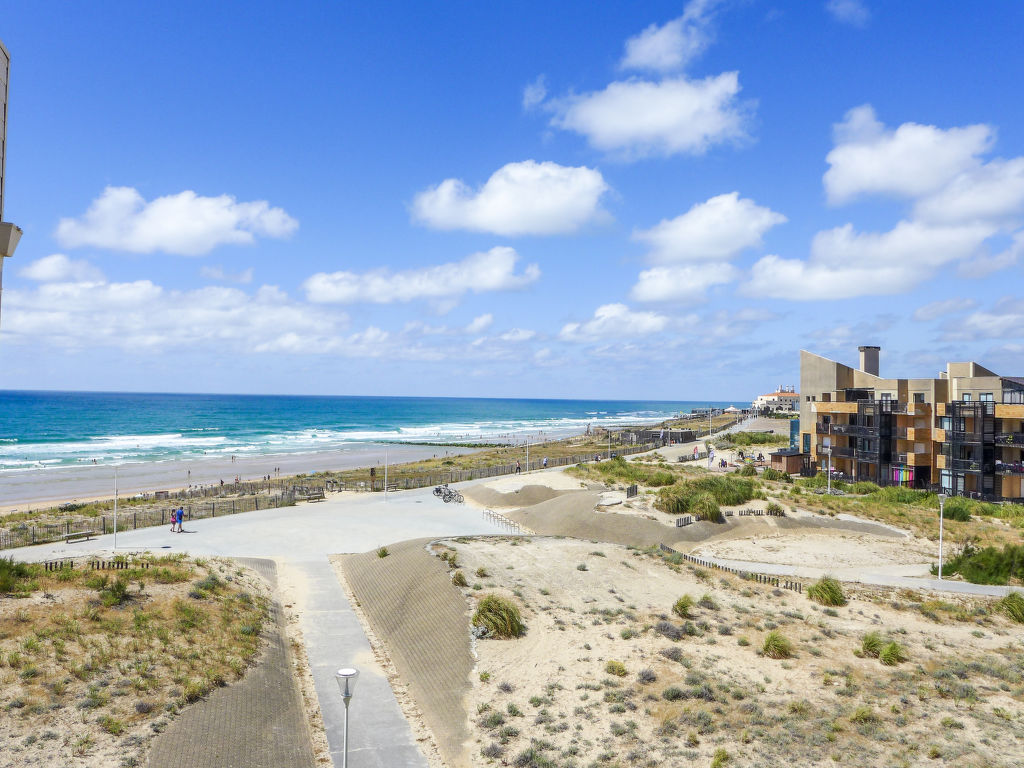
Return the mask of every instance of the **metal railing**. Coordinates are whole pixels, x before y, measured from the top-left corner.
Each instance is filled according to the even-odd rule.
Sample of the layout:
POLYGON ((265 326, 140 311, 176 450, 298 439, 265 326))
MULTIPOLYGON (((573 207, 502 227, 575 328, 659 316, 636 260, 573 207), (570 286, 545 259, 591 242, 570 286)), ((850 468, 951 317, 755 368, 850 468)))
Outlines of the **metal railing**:
POLYGON ((995 444, 1002 446, 1015 446, 1024 449, 1024 432, 1010 432, 1006 433, 1000 433, 995 435, 995 444))

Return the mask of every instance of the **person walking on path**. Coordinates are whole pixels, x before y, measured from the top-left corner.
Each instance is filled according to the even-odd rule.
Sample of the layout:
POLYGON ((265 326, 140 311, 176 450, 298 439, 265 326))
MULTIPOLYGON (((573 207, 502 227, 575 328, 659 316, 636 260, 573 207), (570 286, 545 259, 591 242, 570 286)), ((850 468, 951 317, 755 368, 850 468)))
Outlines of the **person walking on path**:
POLYGON ((184 514, 183 507, 179 507, 176 514, 177 520, 177 526, 178 528, 177 532, 183 532, 183 524, 184 514))
POLYGON ((521 472, 521 465, 519 460, 516 460, 515 474, 520 474, 521 472))
POLYGON ((543 467, 545 470, 548 466, 548 461, 547 457, 544 457, 543 460, 543 467))

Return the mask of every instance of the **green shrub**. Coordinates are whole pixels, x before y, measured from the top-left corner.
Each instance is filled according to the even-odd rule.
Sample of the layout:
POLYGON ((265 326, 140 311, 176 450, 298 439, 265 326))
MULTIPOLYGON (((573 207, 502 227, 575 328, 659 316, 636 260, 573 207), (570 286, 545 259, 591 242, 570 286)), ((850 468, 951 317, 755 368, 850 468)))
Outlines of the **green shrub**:
POLYGON ((924 505, 937 507, 937 499, 936 495, 924 490, 917 490, 901 486, 887 486, 878 489, 870 494, 873 500, 887 503, 924 505))
POLYGON ((840 582, 834 578, 826 576, 820 579, 814 584, 808 587, 807 594, 810 599, 822 605, 829 606, 841 606, 846 605, 847 601, 843 592, 840 582))
POLYGON ((728 752, 723 748, 718 748, 714 753, 712 760, 710 764, 710 768, 721 768, 729 762, 730 756, 728 752))
POLYGON ((386 546, 380 546, 376 551, 378 558, 384 558, 389 556, 390 552, 386 546))
POLYGON ((724 522, 724 517, 721 513, 719 506, 712 494, 707 492, 702 492, 695 495, 692 499, 690 505, 690 513, 698 516, 703 519, 713 522, 724 522))
POLYGON ((101 601, 103 605, 108 607, 121 606, 131 598, 128 593, 129 585, 129 581, 119 576, 113 582, 109 582, 108 578, 104 576, 101 581, 101 585, 98 590, 101 601))
MULTIPOLYGON (((1010 579, 1024 579, 1024 545, 1006 544, 1001 550, 991 546, 980 549, 968 543, 963 548, 960 553, 944 563, 944 575, 960 574, 965 580, 973 583, 995 585, 1004 585, 1009 583, 1010 579)), ((937 575, 937 566, 932 566, 932 573, 937 575)))
POLYGON ((1008 616, 1012 620, 1018 623, 1024 623, 1024 595, 1017 591, 1013 591, 1003 598, 997 603, 997 608, 1008 616))
POLYGON ((458 570, 454 572, 452 578, 452 582, 455 586, 462 587, 467 587, 467 581, 462 571, 458 570))
POLYGON ((757 471, 755 467, 751 464, 745 464, 737 470, 737 474, 743 477, 757 477, 757 471))
POLYGON ((766 636, 762 648, 763 655, 773 659, 785 659, 792 657, 792 645, 789 640, 777 631, 772 630, 766 636))
POLYGON ((692 609, 694 605, 694 599, 688 594, 683 594, 674 604, 672 609, 675 614, 683 619, 690 618, 692 609))
POLYGON ((769 467, 763 471, 762 476, 763 479, 769 481, 792 482, 792 479, 788 473, 769 467))
POLYGON ((873 493, 881 489, 879 485, 869 481, 859 481, 850 486, 849 490, 855 494, 864 495, 873 493))
POLYGON ((783 506, 775 501, 770 501, 766 506, 766 511, 771 514, 778 515, 784 514, 785 511, 783 506))
POLYGON ((725 441, 737 446, 743 447, 754 445, 767 445, 788 443, 788 436, 781 433, 769 432, 754 432, 741 431, 730 433, 725 436, 725 441))
POLYGON ((625 665, 621 662, 613 660, 606 662, 605 671, 610 674, 620 677, 626 676, 627 672, 625 665))
POLYGON ((523 635, 526 630, 518 608, 508 600, 494 594, 488 594, 481 598, 477 609, 472 618, 473 626, 482 627, 488 630, 490 635, 500 638, 515 638, 523 635))
POLYGON ((852 722, 862 725, 876 724, 880 722, 879 716, 875 713, 871 707, 867 706, 861 706, 856 709, 850 717, 852 722))
POLYGON ((0 558, 0 595, 19 591, 24 582, 32 578, 36 573, 38 567, 24 563, 14 561, 12 557, 0 558))
POLYGON ((879 656, 885 644, 878 632, 868 632, 862 639, 861 651, 864 656, 875 658, 879 656))
POLYGON ((665 700, 672 701, 676 701, 685 698, 685 693, 679 687, 671 686, 663 690, 662 696, 665 700))
POLYGON ((748 502, 755 497, 755 489, 752 480, 733 475, 709 475, 688 480, 659 490, 655 505, 657 509, 670 514, 689 514, 694 500, 700 493, 709 493, 720 506, 732 506, 748 502))
POLYGON ((961 522, 969 522, 971 518, 972 508, 974 503, 970 500, 962 497, 953 497, 946 500, 941 508, 943 519, 961 522))
POLYGON ((901 645, 894 640, 884 645, 880 652, 878 657, 882 664, 889 666, 894 666, 902 662, 907 660, 905 652, 901 645))

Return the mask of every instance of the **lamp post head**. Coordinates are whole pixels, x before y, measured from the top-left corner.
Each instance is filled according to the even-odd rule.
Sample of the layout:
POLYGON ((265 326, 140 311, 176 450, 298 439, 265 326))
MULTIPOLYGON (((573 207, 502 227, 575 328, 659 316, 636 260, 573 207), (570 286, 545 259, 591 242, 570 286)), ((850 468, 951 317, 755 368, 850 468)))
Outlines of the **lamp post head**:
POLYGON ((948 495, 944 493, 938 493, 937 497, 941 505, 948 497, 948 495))
POLYGON ((359 675, 359 671, 353 668, 341 668, 336 672, 335 677, 337 683, 346 707, 353 696, 356 685, 359 675))

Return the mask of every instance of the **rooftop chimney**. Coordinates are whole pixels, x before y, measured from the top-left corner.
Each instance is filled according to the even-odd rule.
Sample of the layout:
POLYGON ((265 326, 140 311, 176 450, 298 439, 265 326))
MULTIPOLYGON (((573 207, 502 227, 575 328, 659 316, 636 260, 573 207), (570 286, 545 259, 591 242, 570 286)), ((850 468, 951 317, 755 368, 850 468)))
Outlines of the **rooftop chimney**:
POLYGON ((877 376, 879 375, 879 358, 880 346, 859 346, 860 358, 860 371, 877 376))

